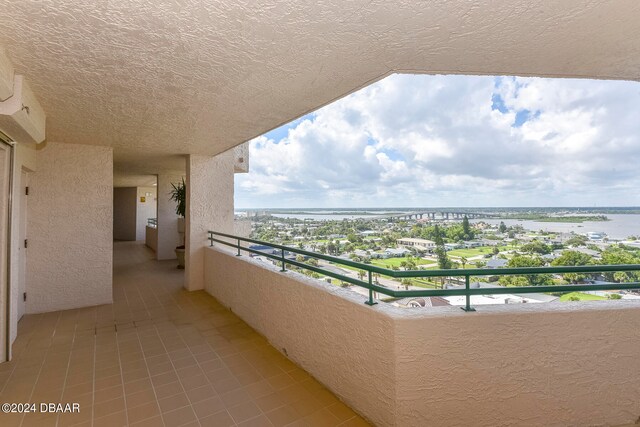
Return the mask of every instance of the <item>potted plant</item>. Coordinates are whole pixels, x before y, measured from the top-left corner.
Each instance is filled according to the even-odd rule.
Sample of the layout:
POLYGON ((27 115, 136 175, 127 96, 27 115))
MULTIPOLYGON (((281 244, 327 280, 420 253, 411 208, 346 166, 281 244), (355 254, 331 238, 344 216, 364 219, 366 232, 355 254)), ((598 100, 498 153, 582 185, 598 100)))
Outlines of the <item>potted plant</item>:
POLYGON ((172 182, 172 189, 170 192, 170 200, 176 202, 176 214, 179 215, 178 222, 178 230, 181 234, 183 244, 176 247, 175 250, 178 261, 178 269, 185 269, 185 256, 184 233, 184 222, 186 207, 186 185, 183 178, 181 183, 176 184, 172 182))

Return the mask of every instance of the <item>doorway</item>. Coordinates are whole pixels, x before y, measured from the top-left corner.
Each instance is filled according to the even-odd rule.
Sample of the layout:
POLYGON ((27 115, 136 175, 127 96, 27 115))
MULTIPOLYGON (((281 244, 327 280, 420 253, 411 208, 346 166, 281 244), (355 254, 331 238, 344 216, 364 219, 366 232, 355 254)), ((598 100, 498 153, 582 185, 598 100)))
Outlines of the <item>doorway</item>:
POLYGON ((11 340, 10 329, 12 306, 10 287, 10 264, 8 255, 10 251, 11 229, 10 213, 11 209, 11 193, 13 169, 13 148, 11 144, 7 143, 0 131, 0 242, 6 243, 0 245, 0 362, 6 361, 10 359, 10 344, 11 340))

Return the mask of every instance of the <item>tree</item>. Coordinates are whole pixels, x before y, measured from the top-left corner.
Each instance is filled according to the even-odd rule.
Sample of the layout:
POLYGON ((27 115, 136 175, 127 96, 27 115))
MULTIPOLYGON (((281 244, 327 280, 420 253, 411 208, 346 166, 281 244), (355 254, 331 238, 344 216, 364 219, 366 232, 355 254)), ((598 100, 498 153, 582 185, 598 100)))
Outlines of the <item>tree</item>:
MULTIPOLYGON (((548 274, 531 274, 533 275, 503 276, 499 279, 500 284, 504 286, 540 286, 553 285, 552 277, 548 274)), ((544 266, 544 261, 538 256, 534 256, 516 255, 507 263, 507 267, 513 268, 520 267, 540 267, 544 266)))
MULTIPOLYGON (((610 265, 631 264, 637 264, 640 260, 630 252, 615 246, 611 246, 601 253, 602 259, 602 264, 610 265)), ((640 273, 629 271, 631 272, 607 272, 603 273, 606 280, 610 281, 619 282, 636 281, 640 280, 640 273)))
POLYGON ((474 238, 474 233, 470 226, 468 217, 465 215, 462 222, 463 233, 464 235, 463 239, 466 240, 470 240, 474 238))
POLYGON ((329 241, 326 246, 326 247, 328 254, 333 255, 335 255, 337 251, 336 249, 336 245, 333 242, 329 241))
POLYGON ((460 262, 461 264, 463 269, 464 269, 468 261, 469 260, 465 257, 463 256, 461 257, 460 258, 460 262))
POLYGON ((547 245, 537 240, 533 240, 533 241, 522 246, 520 249, 523 252, 534 254, 547 254, 551 253, 551 248, 547 245))
MULTIPOLYGON (((588 255, 577 251, 567 250, 562 253, 562 255, 551 262, 551 266, 580 266, 592 264, 592 258, 588 255)), ((576 282, 581 281, 588 277, 589 275, 585 273, 567 273, 562 275, 565 281, 572 282, 576 282)))
POLYGON ((507 227, 503 221, 501 221, 499 225, 498 229, 500 233, 505 233, 507 231, 507 227))
POLYGON ((577 247, 584 246, 588 240, 586 236, 580 235, 575 235, 566 241, 565 244, 568 246, 577 247))
POLYGON ((448 258, 445 247, 443 238, 440 229, 437 224, 435 227, 435 241, 434 239, 435 247, 435 252, 437 257, 438 265, 440 269, 450 269, 452 265, 450 260, 448 258))

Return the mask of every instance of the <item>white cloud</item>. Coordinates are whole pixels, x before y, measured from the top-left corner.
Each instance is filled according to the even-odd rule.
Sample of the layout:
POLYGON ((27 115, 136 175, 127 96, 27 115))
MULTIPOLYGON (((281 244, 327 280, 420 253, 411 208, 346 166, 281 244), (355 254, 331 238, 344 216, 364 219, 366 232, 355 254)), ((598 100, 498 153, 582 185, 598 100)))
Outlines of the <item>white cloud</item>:
POLYGON ((263 136, 251 141, 250 174, 236 175, 236 205, 242 207, 500 206, 535 205, 639 205, 640 199, 635 190, 640 184, 640 175, 637 171, 640 158, 640 84, 632 82, 501 77, 394 75, 325 107, 295 123, 283 139, 274 141, 263 136))

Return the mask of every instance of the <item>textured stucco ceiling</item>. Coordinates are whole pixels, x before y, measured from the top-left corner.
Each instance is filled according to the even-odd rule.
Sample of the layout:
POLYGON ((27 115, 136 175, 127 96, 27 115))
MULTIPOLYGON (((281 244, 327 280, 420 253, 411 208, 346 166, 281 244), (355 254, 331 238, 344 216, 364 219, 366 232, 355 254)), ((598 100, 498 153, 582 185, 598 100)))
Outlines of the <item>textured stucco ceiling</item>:
POLYGON ((352 0, 276 1, 128 0, 90 1, 72 0, 3 0, 0 9, 0 40, 19 73, 24 73, 48 114, 47 140, 113 146, 117 172, 153 173, 160 168, 178 168, 180 153, 217 154, 395 71, 435 73, 500 74, 640 79, 640 1, 628 0, 609 2, 580 0, 424 1, 352 0))
POLYGON ((114 175, 113 187, 152 187, 157 186, 157 176, 153 175, 136 175, 125 173, 119 173, 114 175))

